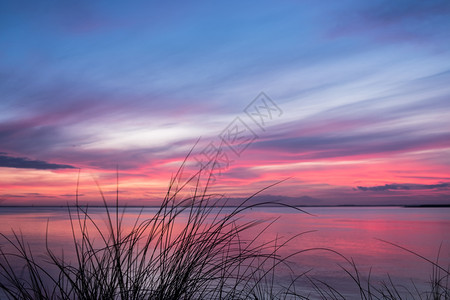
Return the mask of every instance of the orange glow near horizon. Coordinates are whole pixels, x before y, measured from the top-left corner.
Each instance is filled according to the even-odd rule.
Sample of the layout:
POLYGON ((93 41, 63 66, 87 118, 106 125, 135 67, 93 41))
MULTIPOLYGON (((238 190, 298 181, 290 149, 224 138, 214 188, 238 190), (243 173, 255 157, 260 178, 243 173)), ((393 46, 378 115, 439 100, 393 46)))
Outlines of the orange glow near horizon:
MULTIPOLYGON (((388 157, 356 158, 348 157, 337 159, 265 163, 261 159, 247 161, 246 158, 253 158, 250 152, 219 173, 211 187, 215 192, 224 193, 229 197, 248 195, 272 183, 286 178, 290 179, 268 191, 269 194, 297 197, 305 196, 318 197, 333 203, 333 195, 338 191, 354 200, 358 197, 366 197, 365 204, 370 203, 371 196, 377 199, 399 196, 412 197, 419 195, 423 198, 427 196, 446 195, 446 190, 433 189, 421 190, 410 189, 396 190, 389 193, 377 192, 362 192, 356 190, 358 186, 368 187, 389 184, 405 184, 428 185, 444 182, 448 179, 445 166, 418 159, 416 154, 392 155, 388 157)), ((0 178, 2 182, 1 205, 45 205, 70 203, 74 201, 77 185, 78 169, 56 171, 0 168, 0 178)), ((174 176, 184 158, 180 157, 160 161, 153 166, 147 164, 137 169, 121 170, 119 165, 119 188, 121 201, 138 205, 157 205, 167 191, 170 178, 174 176)), ((117 185, 116 170, 83 169, 80 173, 79 200, 94 203, 101 203, 101 195, 97 183, 107 199, 115 199, 117 185)), ((186 167, 184 171, 187 175, 192 174, 195 169, 186 167)))

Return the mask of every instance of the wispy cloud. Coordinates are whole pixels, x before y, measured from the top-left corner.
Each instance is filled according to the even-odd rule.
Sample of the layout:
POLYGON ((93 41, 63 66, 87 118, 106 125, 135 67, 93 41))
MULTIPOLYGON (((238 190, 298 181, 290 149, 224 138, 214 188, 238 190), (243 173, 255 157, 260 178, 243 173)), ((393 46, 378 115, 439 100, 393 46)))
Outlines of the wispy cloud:
POLYGON ((361 2, 357 3, 353 3, 355 7, 353 14, 346 14, 347 18, 342 18, 343 22, 336 26, 332 31, 334 35, 345 36, 351 35, 362 38, 364 32, 365 38, 371 38, 374 42, 389 43, 387 44, 410 43, 424 47, 444 47, 446 42, 443 38, 448 38, 449 36, 445 29, 449 25, 450 7, 449 2, 444 0, 426 1, 403 1, 384 1, 368 2, 361 6, 361 2), (442 39, 437 42, 434 38, 442 39), (431 41, 435 43, 428 43, 431 41))
MULTIPOLYGON (((220 185, 231 191, 256 183, 265 183, 288 176, 305 178, 301 186, 311 196, 326 199, 346 190, 359 195, 367 193, 355 187, 383 190, 416 191, 412 185, 378 185, 387 182, 408 182, 425 185, 447 180, 450 145, 449 123, 450 37, 450 3, 444 0, 428 1, 411 0, 389 1, 284 1, 276 4, 272 1, 247 2, 235 0, 209 3, 193 0, 174 7, 168 4, 138 1, 134 4, 92 2, 52 3, 44 7, 29 0, 0 2, 0 54, 0 152, 1 180, 9 182, 7 194, 40 191, 44 194, 66 195, 64 186, 73 184, 71 171, 46 172, 42 170, 81 169, 112 184, 118 165, 124 188, 138 199, 148 183, 155 189, 163 189, 167 180, 199 137, 204 141, 214 140, 260 91, 266 92, 283 110, 283 116, 263 132, 256 130, 259 138, 222 173, 220 185), (65 184, 55 179, 64 176, 65 184)), ((298 181, 289 188, 289 196, 297 197, 298 181)))

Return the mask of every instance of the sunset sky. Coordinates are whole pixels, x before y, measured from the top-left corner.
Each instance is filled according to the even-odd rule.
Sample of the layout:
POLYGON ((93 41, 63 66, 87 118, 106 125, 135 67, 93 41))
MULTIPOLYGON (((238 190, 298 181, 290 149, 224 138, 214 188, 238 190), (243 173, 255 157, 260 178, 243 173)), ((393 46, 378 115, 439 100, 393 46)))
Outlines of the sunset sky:
POLYGON ((298 204, 389 204, 450 203, 450 1, 175 1, 0 1, 0 205, 46 205, 73 202, 80 170, 79 194, 82 201, 98 203, 100 195, 96 180, 108 199, 114 199, 117 167, 119 175, 120 198, 123 203, 142 205, 158 204, 174 174, 191 148, 196 145, 186 164, 184 179, 217 147, 222 147, 221 158, 227 158, 215 172, 212 189, 231 198, 244 197, 278 180, 289 179, 265 192, 266 199, 279 199, 298 204))

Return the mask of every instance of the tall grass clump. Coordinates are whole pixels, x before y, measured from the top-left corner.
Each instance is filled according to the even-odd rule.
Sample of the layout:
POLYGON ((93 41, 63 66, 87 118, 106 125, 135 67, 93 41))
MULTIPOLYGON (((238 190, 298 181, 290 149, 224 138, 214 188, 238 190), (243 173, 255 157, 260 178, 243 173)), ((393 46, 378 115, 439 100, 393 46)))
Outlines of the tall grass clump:
POLYGON ((115 204, 110 206, 100 190, 104 205, 105 225, 92 217, 88 206, 79 204, 77 196, 76 207, 68 207, 75 257, 66 258, 63 251, 59 256, 46 240, 45 259, 33 256, 33 251, 19 233, 15 232, 10 236, 1 234, 8 247, 0 249, 0 288, 8 299, 260 299, 285 299, 295 288, 294 284, 283 287, 274 285, 275 269, 286 262, 276 254, 285 243, 274 241, 261 243, 257 240, 271 224, 257 220, 246 220, 241 217, 246 210, 264 204, 250 205, 249 201, 256 193, 231 210, 226 207, 226 199, 221 195, 209 194, 207 184, 202 190, 199 183, 202 170, 192 176, 184 183, 180 182, 182 167, 170 181, 167 193, 156 213, 151 218, 142 218, 142 210, 131 227, 124 225, 123 220, 126 209, 119 206, 118 191, 115 204), (180 197, 188 183, 194 183, 195 189, 192 196, 180 197), (243 239, 241 234, 253 228, 260 228, 252 239, 243 239))

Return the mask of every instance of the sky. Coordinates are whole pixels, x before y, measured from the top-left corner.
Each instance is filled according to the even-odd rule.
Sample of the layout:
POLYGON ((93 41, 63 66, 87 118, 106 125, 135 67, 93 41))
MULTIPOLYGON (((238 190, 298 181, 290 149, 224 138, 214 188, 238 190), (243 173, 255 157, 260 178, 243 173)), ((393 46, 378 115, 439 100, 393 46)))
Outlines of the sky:
POLYGON ((0 1, 0 205, 47 205, 73 203, 77 189, 80 201, 99 204, 102 192, 108 201, 115 198, 118 175, 120 201, 125 204, 158 205, 167 191, 171 179, 186 161, 176 184, 186 184, 186 193, 192 192, 193 182, 188 180, 202 167, 200 186, 206 186, 207 170, 211 174, 210 189, 231 199, 240 199, 281 180, 285 180, 264 192, 259 201, 266 199, 304 205, 355 204, 450 204, 450 36, 450 1, 263 1, 0 1))

